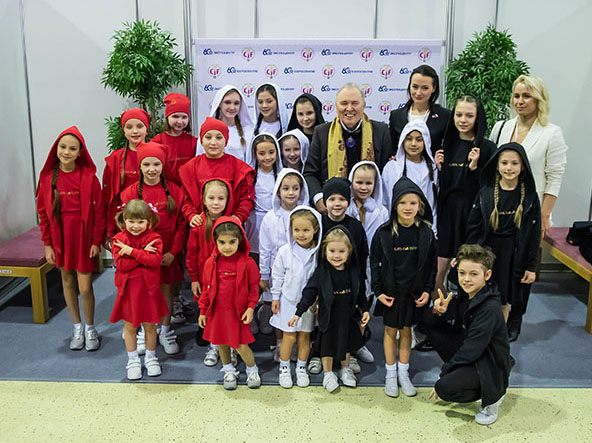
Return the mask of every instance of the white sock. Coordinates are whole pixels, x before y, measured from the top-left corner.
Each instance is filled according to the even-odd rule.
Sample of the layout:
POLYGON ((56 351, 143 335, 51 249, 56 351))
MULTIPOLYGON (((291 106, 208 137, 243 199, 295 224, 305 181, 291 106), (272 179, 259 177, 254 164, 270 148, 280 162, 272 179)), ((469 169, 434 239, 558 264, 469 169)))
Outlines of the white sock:
POLYGON ((391 365, 385 364, 385 369, 386 367, 387 374, 390 373, 394 373, 396 376, 397 372, 397 363, 395 363, 391 365))
POLYGON ((85 333, 89 333, 88 332, 95 329, 95 326, 92 324, 85 324, 85 333))
POLYGON ((399 375, 405 376, 408 375, 409 364, 404 364, 400 362, 398 362, 397 367, 398 365, 398 369, 399 375))
POLYGON ((248 365, 246 368, 246 374, 249 375, 252 373, 258 372, 258 367, 255 363, 254 365, 250 367, 248 365))
POLYGON ((156 350, 148 350, 148 348, 145 352, 145 359, 149 359, 156 358, 156 350))
POLYGON ((139 359, 139 355, 137 351, 138 350, 133 350, 135 351, 128 352, 128 360, 134 360, 139 359))
POLYGON ((170 328, 170 325, 164 326, 166 325, 161 325, 160 335, 166 335, 168 332, 170 328))
POLYGON ((297 362, 297 363, 296 367, 298 368, 302 367, 306 367, 306 362, 307 361, 298 359, 297 362))
POLYGON ((236 370, 232 364, 230 363, 222 366, 222 371, 225 372, 235 372, 236 370))
POLYGON ((83 325, 81 322, 79 323, 77 323, 73 325, 73 326, 75 330, 79 330, 82 329, 83 325))
POLYGON ((284 361, 280 359, 280 367, 283 367, 290 368, 290 360, 284 361))

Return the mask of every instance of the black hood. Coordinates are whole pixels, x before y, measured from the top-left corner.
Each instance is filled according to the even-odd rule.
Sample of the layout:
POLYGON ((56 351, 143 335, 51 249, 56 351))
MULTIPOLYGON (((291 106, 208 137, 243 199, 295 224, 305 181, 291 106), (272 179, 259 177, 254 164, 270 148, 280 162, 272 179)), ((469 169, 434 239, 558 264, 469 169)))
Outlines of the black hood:
MULTIPOLYGON (((348 263, 354 268, 358 268, 359 264, 357 259, 358 255, 356 248, 355 240, 349 230, 343 225, 339 224, 334 226, 328 230, 323 235, 323 241, 330 232, 338 229, 344 232, 348 238, 352 247, 352 251, 348 259, 348 263)), ((322 263, 326 266, 330 266, 326 258, 325 251, 321 248, 321 259, 322 263)))
MULTIPOLYGON (((487 131, 487 116, 484 108, 480 100, 476 97, 476 103, 477 111, 474 129, 473 131, 475 137, 474 146, 481 147, 487 131)), ((455 140, 459 139, 459 132, 454 123, 454 115, 455 109, 453 108, 446 129, 442 147, 446 151, 446 147, 453 145, 455 140)))
POLYGON ((322 113, 322 105, 319 99, 315 95, 305 93, 296 98, 293 103, 294 103, 291 116, 288 125, 288 131, 293 129, 297 129, 302 130, 302 126, 298 122, 296 115, 296 102, 301 98, 305 98, 312 103, 313 108, 315 112, 315 127, 320 124, 325 123, 322 113))
POLYGON ((393 187, 392 199, 391 204, 390 218, 388 223, 392 224, 397 214, 395 204, 402 195, 409 193, 417 194, 424 203, 424 214, 420 217, 429 223, 433 223, 433 217, 430 205, 420 187, 417 185, 410 179, 404 176, 402 176, 395 184, 393 187))
POLYGON ((536 187, 530 164, 526 153, 522 145, 515 142, 511 142, 500 146, 493 155, 485 166, 480 177, 480 185, 494 187, 495 185, 498 162, 500 154, 507 150, 515 151, 520 156, 522 163, 522 171, 520 175, 520 180, 524 180, 527 193, 536 192, 536 187))

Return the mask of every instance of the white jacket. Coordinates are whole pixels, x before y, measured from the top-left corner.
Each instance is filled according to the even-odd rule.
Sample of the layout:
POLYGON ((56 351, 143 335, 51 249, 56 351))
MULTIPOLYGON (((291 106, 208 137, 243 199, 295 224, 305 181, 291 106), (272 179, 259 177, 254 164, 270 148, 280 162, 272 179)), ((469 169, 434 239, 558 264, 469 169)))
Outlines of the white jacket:
POLYGON ((307 250, 306 258, 303 262, 299 255, 294 252, 294 249, 297 245, 290 230, 288 233, 289 241, 279 248, 277 255, 273 264, 272 273, 272 281, 271 292, 273 300, 285 300, 294 305, 298 303, 302 296, 302 291, 315 270, 317 265, 317 253, 321 242, 322 234, 322 219, 320 214, 316 210, 306 206, 297 206, 290 214, 303 209, 310 211, 318 220, 319 230, 317 237, 317 242, 315 246, 307 250))
POLYGON ((272 203, 272 210, 267 213, 264 217, 260 227, 259 238, 259 266, 262 280, 270 280, 271 276, 271 268, 276 255, 279 248, 288 242, 289 213, 280 207, 280 200, 278 196, 278 191, 285 176, 289 174, 295 174, 299 176, 304 184, 297 202, 297 206, 308 205, 309 199, 308 189, 304 178, 300 172, 290 168, 284 168, 278 175, 275 184, 272 203))

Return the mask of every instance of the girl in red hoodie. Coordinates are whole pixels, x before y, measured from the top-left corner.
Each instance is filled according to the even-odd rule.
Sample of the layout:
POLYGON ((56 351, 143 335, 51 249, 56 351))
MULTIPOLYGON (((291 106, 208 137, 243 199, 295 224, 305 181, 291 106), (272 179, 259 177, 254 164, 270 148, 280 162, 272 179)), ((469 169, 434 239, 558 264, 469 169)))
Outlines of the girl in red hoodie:
POLYGON ((87 351, 97 350, 100 345, 98 334, 94 326, 95 301, 92 283, 92 273, 99 255, 104 229, 104 222, 101 189, 96 175, 96 168, 87 150, 84 139, 76 126, 72 126, 61 133, 53 144, 40 176, 36 195, 42 238, 44 243, 46 260, 60 268, 65 301, 74 327, 73 335, 70 341, 70 349, 78 350, 85 346, 87 351), (78 293, 80 291, 86 324, 83 329, 79 308, 78 293))
POLYGON ((250 245, 241 224, 233 217, 222 216, 215 222, 213 235, 216 247, 204 265, 202 294, 199 299, 200 314, 198 320, 199 326, 204 328, 204 339, 218 346, 224 374, 224 389, 236 390, 238 374, 231 362, 231 348, 236 348, 246 365, 247 385, 251 388, 258 388, 261 383, 253 352, 248 345, 254 341, 250 326, 258 299, 259 273, 257 266, 250 256, 250 245))
POLYGON ((206 154, 200 155, 188 161, 179 171, 184 190, 188 198, 182 210, 191 227, 198 226, 202 221, 201 216, 202 210, 202 186, 212 178, 220 178, 226 181, 231 187, 231 193, 234 197, 234 202, 229 212, 244 224, 248 218, 254 204, 254 183, 255 171, 244 162, 231 155, 224 153, 224 148, 228 142, 229 132, 228 127, 221 121, 208 116, 200 129, 200 140, 206 154))
POLYGON ((106 164, 104 169, 102 182, 103 188, 103 200, 105 207, 107 231, 104 246, 110 250, 110 240, 117 231, 115 220, 117 209, 121 204, 120 193, 129 186, 138 181, 139 173, 137 159, 137 144, 145 141, 146 136, 149 129, 150 117, 146 111, 136 108, 125 111, 121 116, 121 124, 126 138, 128 142, 126 146, 113 151, 105 160, 106 164))
POLYGON ((135 199, 125 204, 123 211, 117 214, 117 225, 122 230, 113 237, 112 252, 116 267, 115 282, 118 292, 110 320, 113 323, 124 320, 124 336, 126 348, 128 353, 127 376, 130 380, 140 379, 142 375, 141 364, 137 349, 136 329, 142 324, 145 332, 146 346, 146 355, 144 363, 148 376, 157 376, 162 373, 156 354, 156 324, 169 311, 159 286, 160 266, 162 258, 163 244, 161 237, 152 230, 158 223, 158 216, 145 200, 135 199))
MULTIPOLYGON (((138 143, 137 148, 138 168, 140 177, 139 181, 126 188, 121 194, 121 199, 124 203, 137 198, 145 201, 155 208, 159 216, 159 222, 154 230, 161 236, 163 243, 163 254, 160 270, 160 288, 165 298, 169 311, 162 319, 159 337, 159 341, 167 354, 175 354, 179 352, 179 347, 174 330, 170 329, 172 307, 174 298, 179 292, 181 283, 184 279, 181 267, 180 257, 187 238, 187 225, 181 212, 184 199, 183 191, 177 186, 164 178, 163 171, 167 157, 163 146, 152 142, 147 143, 138 143)), ((144 338, 141 331, 138 338, 142 342, 144 338)), ((143 343, 141 343, 139 352, 142 353, 143 343)))

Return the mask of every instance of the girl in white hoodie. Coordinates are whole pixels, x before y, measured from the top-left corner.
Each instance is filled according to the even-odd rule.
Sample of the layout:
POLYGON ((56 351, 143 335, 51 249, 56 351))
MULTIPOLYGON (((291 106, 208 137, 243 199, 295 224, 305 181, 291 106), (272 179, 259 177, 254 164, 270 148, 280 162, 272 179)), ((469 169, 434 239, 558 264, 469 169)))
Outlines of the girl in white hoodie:
MULTIPOLYGON (((264 304, 258 311, 257 317, 259 324, 260 331, 266 334, 271 333, 272 329, 268 322, 272 314, 271 307, 272 296, 270 292, 271 284, 271 271, 278 249, 288 242, 289 214, 296 207, 300 205, 307 205, 309 201, 309 195, 305 180, 301 173, 291 168, 284 168, 279 172, 273 191, 272 208, 263 218, 259 232, 259 265, 261 276, 260 287, 264 304)), ((278 338, 278 345, 282 341, 278 338)))
MULTIPOLYGON (((229 136, 227 145, 224 149, 225 153, 232 155, 243 161, 247 161, 247 152, 250 146, 253 137, 254 125, 245 99, 239 89, 232 85, 226 85, 218 90, 211 104, 210 111, 210 116, 224 122, 229 127, 229 136)), ((199 143, 197 155, 204 153, 203 147, 199 143)))
POLYGON ((429 203, 433 214, 433 223, 432 228, 435 234, 437 233, 436 207, 438 175, 437 167, 431 152, 431 140, 429 130, 426 124, 420 120, 415 120, 406 124, 401 133, 398 149, 394 160, 390 160, 385 166, 382 173, 383 195, 383 204, 390 209, 394 184, 403 176, 408 177, 421 189, 429 203))
POLYGON ((264 83, 258 87, 256 91, 255 110, 255 125, 254 134, 256 135, 262 132, 273 133, 278 139, 285 132, 288 124, 289 116, 286 115, 286 109, 281 90, 278 86, 272 83, 264 83))
POLYGON ((298 129, 293 129, 293 130, 286 132, 278 141, 281 151, 282 162, 284 166, 298 170, 299 172, 303 172, 304 166, 308 153, 309 141, 305 134, 298 129))
POLYGON ((290 366, 290 357, 294 344, 297 343, 298 353, 296 372, 297 386, 306 387, 310 382, 306 367, 310 349, 310 334, 314 326, 314 314, 310 309, 305 312, 294 327, 287 324, 296 312, 296 307, 302 296, 302 292, 317 265, 317 253, 322 224, 321 215, 314 209, 304 206, 299 206, 290 212, 290 226, 288 232, 289 242, 279 248, 272 270, 273 285, 271 290, 272 296, 272 310, 274 314, 270 320, 270 324, 284 333, 280 348, 279 384, 285 388, 291 388, 293 384, 290 366))

